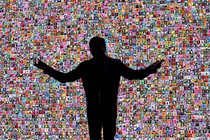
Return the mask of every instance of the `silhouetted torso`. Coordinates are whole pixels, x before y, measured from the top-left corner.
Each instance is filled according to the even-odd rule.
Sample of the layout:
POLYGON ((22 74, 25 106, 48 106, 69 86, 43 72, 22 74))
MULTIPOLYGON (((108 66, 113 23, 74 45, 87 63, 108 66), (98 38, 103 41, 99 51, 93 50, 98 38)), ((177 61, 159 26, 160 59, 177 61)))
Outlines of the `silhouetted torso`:
POLYGON ((107 107, 110 105, 116 105, 117 101, 117 96, 120 78, 119 68, 117 64, 118 60, 108 57, 103 58, 105 59, 99 60, 93 58, 89 60, 82 62, 83 64, 82 68, 81 66, 83 72, 81 76, 87 100, 87 106, 94 106, 99 104, 104 105, 107 107))

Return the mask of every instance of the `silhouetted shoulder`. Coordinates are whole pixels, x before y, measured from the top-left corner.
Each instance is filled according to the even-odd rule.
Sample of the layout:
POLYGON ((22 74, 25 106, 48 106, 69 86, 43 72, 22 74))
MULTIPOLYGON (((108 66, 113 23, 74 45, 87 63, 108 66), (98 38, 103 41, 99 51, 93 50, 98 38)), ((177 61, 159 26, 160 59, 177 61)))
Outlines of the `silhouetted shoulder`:
POLYGON ((87 65, 88 65, 90 60, 86 60, 82 61, 79 65, 83 68, 87 67, 87 65))
POLYGON ((120 59, 112 59, 117 63, 122 63, 120 59))
POLYGON ((119 65, 123 63, 122 62, 120 59, 116 59, 112 58, 112 60, 115 64, 119 65))
POLYGON ((107 57, 107 60, 108 64, 115 65, 119 64, 121 61, 121 60, 109 57, 107 57))
POLYGON ((90 60, 84 60, 84 61, 79 64, 81 64, 81 68, 85 70, 89 70, 93 65, 94 61, 93 63, 93 59, 88 59, 90 60))
POLYGON ((80 63, 80 64, 84 65, 84 64, 88 63, 89 60, 85 60, 80 63))
POLYGON ((115 64, 119 64, 122 63, 120 59, 113 59, 113 61, 115 64))
POLYGON ((82 63, 85 65, 90 64, 91 61, 92 63, 93 59, 94 58, 92 58, 88 60, 84 60, 82 63))

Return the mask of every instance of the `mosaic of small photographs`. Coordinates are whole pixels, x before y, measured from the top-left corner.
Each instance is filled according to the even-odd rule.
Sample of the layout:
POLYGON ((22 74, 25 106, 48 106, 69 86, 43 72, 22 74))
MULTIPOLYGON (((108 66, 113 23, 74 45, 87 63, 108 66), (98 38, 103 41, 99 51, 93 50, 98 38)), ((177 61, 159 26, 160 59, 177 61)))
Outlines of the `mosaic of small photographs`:
POLYGON ((38 58, 60 72, 67 72, 76 68, 80 62, 92 58, 88 45, 90 38, 97 35, 103 37, 106 41, 108 56, 119 59, 129 67, 135 69, 143 68, 161 59, 166 59, 157 73, 151 75, 143 80, 127 80, 121 76, 118 98, 118 110, 116 139, 160 139, 164 138, 173 139, 184 139, 188 138, 203 139, 210 139, 210 126, 209 122, 210 114, 209 106, 210 88, 210 49, 209 0, 103 0, 86 1, 68 0, 0 0, 0 111, 0 139, 70 139, 74 140, 89 139, 86 111, 86 99, 81 79, 70 83, 60 83, 47 75, 33 65, 33 59, 38 58))

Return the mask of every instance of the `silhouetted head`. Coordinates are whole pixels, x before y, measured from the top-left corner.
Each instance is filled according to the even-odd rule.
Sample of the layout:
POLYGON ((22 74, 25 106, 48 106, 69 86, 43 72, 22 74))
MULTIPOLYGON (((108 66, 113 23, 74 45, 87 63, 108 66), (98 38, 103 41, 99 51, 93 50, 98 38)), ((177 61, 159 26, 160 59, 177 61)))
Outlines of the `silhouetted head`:
POLYGON ((90 51, 93 57, 96 58, 100 59, 101 58, 105 56, 106 56, 106 44, 104 38, 103 38, 96 36, 92 38, 91 38, 89 42, 90 51))

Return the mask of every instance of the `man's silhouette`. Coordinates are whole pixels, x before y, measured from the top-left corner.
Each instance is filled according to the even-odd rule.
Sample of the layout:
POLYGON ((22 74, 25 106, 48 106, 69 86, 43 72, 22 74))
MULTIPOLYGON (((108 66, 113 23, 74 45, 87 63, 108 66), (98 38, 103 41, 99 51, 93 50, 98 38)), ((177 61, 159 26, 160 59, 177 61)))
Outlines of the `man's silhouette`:
POLYGON ((82 80, 85 92, 87 105, 87 115, 89 131, 90 139, 93 140, 101 140, 101 131, 103 126, 103 136, 105 140, 113 140, 116 132, 117 105, 117 100, 118 90, 120 79, 120 75, 130 80, 137 79, 143 79, 153 73, 156 73, 158 68, 160 68, 163 60, 157 62, 144 69, 140 70, 134 70, 128 67, 124 64, 120 60, 111 58, 106 55, 106 47, 105 40, 102 38, 97 36, 90 39, 89 45, 90 49, 93 58, 82 62, 77 66, 77 68, 67 73, 62 73, 53 69, 44 63, 40 60, 36 61, 34 65, 39 68, 43 69, 45 74, 47 74, 52 77, 58 81, 63 83, 68 82, 72 82, 82 77, 82 80))

